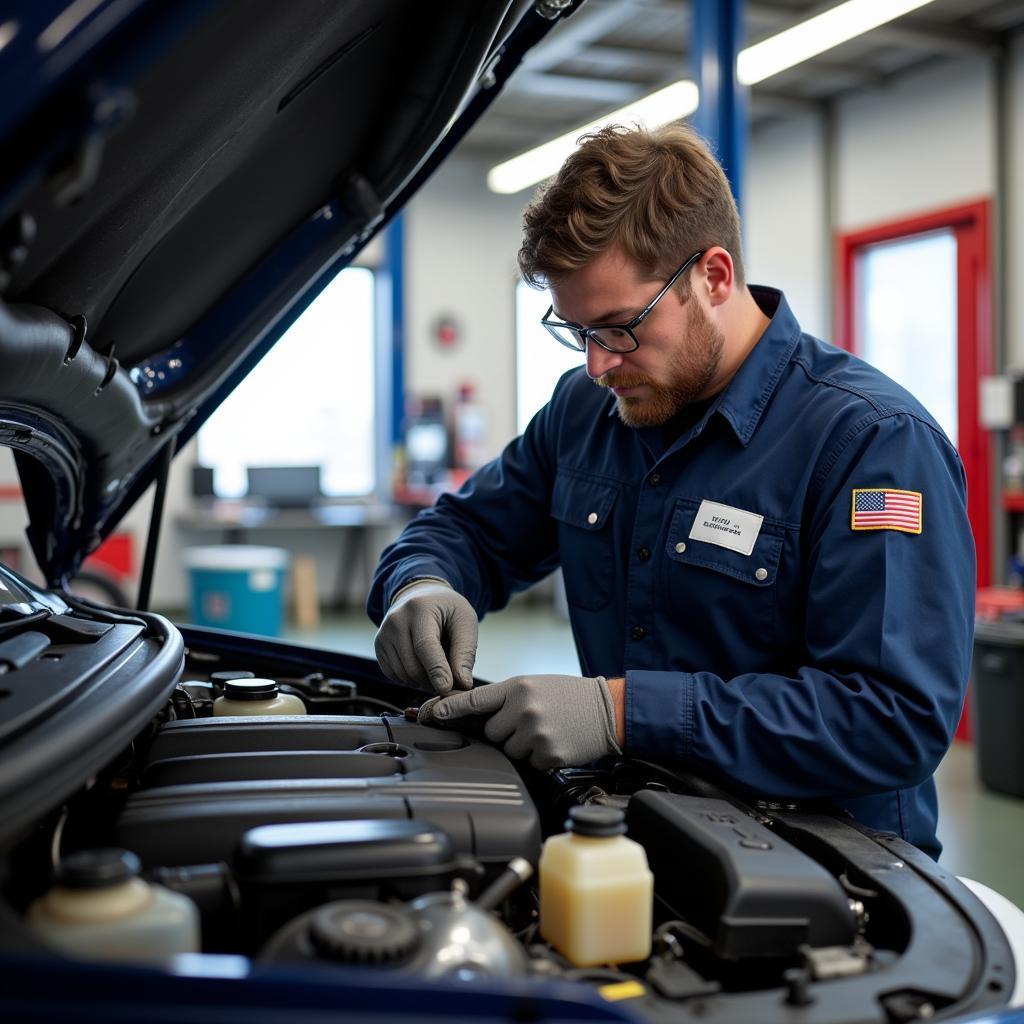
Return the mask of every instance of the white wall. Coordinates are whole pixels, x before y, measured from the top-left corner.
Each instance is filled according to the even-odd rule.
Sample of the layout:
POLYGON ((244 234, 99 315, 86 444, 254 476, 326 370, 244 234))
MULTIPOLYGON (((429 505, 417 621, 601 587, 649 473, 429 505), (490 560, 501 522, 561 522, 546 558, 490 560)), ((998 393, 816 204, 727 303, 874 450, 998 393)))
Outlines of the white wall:
POLYGON ((514 294, 517 277, 516 255, 520 242, 520 220, 524 197, 499 197, 487 191, 484 181, 488 165, 464 158, 444 165, 409 206, 406 215, 406 319, 407 345, 405 365, 407 389, 415 395, 440 395, 449 405, 461 382, 474 383, 479 403, 488 411, 486 454, 496 455, 515 430, 515 349, 514 294), (435 341, 436 323, 443 316, 450 316, 460 325, 460 340, 448 349, 435 341))
POLYGON ((950 60, 847 99, 838 106, 838 227, 847 230, 992 195, 995 189, 995 77, 991 61, 981 57, 950 60))
POLYGON ((769 127, 753 135, 749 145, 741 214, 744 226, 744 256, 748 282, 781 288, 804 330, 821 338, 830 338, 828 252, 829 241, 825 219, 826 192, 825 188, 824 129, 822 117, 811 114, 769 127))

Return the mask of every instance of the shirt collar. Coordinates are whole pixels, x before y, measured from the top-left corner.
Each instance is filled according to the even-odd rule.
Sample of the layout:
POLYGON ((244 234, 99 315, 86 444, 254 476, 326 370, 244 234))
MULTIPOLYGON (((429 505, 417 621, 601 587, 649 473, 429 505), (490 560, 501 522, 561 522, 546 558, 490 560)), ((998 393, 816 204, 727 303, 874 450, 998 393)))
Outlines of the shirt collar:
POLYGON ((801 333, 800 327, 782 292, 776 289, 753 285, 749 289, 762 312, 770 318, 770 323, 724 391, 715 410, 727 420, 744 446, 748 444, 795 348, 801 333))
MULTIPOLYGON (((770 323, 733 378, 701 420, 701 426, 715 413, 722 414, 744 447, 748 444, 794 350, 801 333, 801 329, 782 292, 770 287, 750 285, 749 290, 762 312, 770 318, 770 323)), ((661 428, 640 428, 640 434, 657 449, 665 447, 660 443, 661 428)), ((607 416, 617 415, 616 402, 610 391, 606 397, 608 403, 607 416)))

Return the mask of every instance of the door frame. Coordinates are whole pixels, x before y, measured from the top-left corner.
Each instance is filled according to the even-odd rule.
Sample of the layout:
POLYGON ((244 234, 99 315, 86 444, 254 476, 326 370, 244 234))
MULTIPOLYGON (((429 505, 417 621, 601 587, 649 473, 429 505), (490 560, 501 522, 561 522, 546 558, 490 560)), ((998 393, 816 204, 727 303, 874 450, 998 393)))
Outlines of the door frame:
POLYGON ((979 422, 979 380, 993 371, 993 346, 992 259, 990 243, 991 199, 979 200, 836 234, 836 344, 856 354, 856 273, 858 251, 869 245, 903 238, 941 229, 952 229, 957 240, 957 368, 958 448, 965 467, 968 491, 968 513, 977 549, 977 587, 989 586, 992 574, 991 443, 989 432, 979 422))

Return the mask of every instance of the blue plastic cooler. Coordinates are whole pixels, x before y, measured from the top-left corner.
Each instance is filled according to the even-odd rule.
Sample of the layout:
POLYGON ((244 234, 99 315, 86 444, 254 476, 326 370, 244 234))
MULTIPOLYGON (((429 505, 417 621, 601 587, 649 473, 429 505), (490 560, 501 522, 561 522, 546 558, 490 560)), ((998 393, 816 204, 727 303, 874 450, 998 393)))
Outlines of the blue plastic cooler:
POLYGON ((226 545, 189 548, 184 550, 184 562, 190 583, 189 619, 193 624, 269 636, 280 636, 283 620, 284 582, 289 562, 289 552, 279 548, 243 545, 226 545))

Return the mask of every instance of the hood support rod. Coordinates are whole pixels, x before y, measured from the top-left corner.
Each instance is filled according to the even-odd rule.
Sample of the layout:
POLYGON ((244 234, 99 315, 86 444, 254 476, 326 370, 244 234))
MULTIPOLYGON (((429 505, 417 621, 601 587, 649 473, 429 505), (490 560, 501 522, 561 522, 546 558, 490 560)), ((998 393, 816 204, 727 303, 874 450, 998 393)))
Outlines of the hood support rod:
POLYGON ((176 437, 171 437, 159 455, 160 460, 143 564, 138 593, 137 610, 148 611, 164 505, 165 503, 168 478, 176 447, 176 437))

